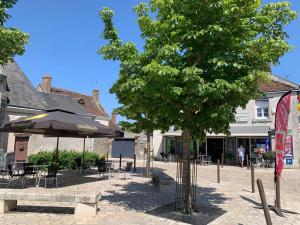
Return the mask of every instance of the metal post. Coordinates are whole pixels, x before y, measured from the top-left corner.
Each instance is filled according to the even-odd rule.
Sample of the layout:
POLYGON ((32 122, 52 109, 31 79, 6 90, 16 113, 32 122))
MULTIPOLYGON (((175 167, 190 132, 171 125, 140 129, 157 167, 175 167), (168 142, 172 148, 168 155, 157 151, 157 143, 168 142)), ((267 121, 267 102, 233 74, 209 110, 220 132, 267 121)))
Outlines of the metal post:
POLYGON ((249 170, 250 169, 249 164, 249 158, 247 153, 246 157, 247 169, 249 170))
POLYGON ((254 171, 255 173, 254 168, 254 164, 255 163, 251 162, 251 179, 252 189, 252 193, 255 193, 255 174, 254 171))
POLYGON ((80 172, 84 172, 84 163, 85 159, 84 158, 85 152, 86 138, 84 138, 83 147, 82 160, 82 171, 80 172))
POLYGON ((268 204, 266 199, 266 195, 265 194, 263 185, 261 180, 259 179, 257 179, 257 184, 261 200, 263 209, 264 211, 265 218, 266 220, 266 224, 268 225, 272 225, 272 223, 269 210, 268 204))
POLYGON ((134 154, 134 172, 136 172, 136 154, 134 154))
POLYGON ((217 180, 219 184, 220 182, 220 162, 218 158, 217 165, 217 180))
POLYGON ((119 165, 119 169, 121 169, 121 166, 122 154, 120 154, 119 165))
POLYGON ((276 204, 275 206, 279 209, 281 209, 281 203, 280 188, 280 178, 279 176, 275 176, 276 192, 276 204))
POLYGON ((207 149, 208 147, 208 143, 207 145, 208 138, 206 136, 206 147, 205 152, 206 156, 208 153, 207 149))
POLYGON ((222 153, 221 157, 222 169, 224 165, 224 153, 222 153))
POLYGON ((59 137, 57 137, 56 149, 54 155, 55 159, 54 160, 55 162, 55 166, 58 166, 59 162, 59 137))

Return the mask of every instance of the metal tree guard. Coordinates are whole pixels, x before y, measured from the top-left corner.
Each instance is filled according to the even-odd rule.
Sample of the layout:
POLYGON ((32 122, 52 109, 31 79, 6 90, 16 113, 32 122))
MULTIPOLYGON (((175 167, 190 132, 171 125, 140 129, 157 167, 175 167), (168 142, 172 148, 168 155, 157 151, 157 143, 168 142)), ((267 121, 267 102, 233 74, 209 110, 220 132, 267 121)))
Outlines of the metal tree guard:
MULTIPOLYGON (((182 152, 177 152, 176 155, 176 184, 175 203, 175 209, 177 210, 181 210, 182 208, 182 201, 183 197, 182 186, 183 164, 183 159, 182 152)), ((198 160, 194 159, 190 166, 192 166, 191 171, 191 190, 192 202, 192 206, 195 211, 196 208, 196 204, 197 200, 196 195, 197 197, 197 161, 198 160)), ((197 157, 198 159, 198 154, 197 157)))

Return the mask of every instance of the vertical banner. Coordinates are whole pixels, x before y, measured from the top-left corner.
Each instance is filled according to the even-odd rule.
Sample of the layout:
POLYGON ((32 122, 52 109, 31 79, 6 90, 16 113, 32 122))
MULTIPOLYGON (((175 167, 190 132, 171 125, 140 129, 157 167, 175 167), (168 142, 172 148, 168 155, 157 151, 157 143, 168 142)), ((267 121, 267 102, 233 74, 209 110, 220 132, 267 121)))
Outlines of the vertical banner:
POLYGON ((275 173, 276 176, 280 176, 283 168, 285 153, 286 141, 288 125, 288 121, 290 109, 291 93, 291 91, 283 95, 280 99, 277 105, 276 111, 275 122, 275 156, 276 160, 275 173))

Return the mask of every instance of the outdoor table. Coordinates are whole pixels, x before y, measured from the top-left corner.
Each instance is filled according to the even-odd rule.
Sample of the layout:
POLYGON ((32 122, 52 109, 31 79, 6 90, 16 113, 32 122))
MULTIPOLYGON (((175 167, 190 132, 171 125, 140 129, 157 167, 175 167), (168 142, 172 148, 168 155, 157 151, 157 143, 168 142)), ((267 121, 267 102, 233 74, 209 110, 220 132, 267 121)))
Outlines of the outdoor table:
MULTIPOLYGON (((115 167, 115 165, 116 161, 110 160, 106 160, 105 162, 107 166, 109 175, 109 178, 112 178, 113 176, 111 172, 112 172, 112 171, 115 167)), ((118 162, 119 164, 119 161, 118 162)))
POLYGON ((11 162, 10 164, 14 174, 23 174, 24 172, 24 164, 27 162, 11 162))

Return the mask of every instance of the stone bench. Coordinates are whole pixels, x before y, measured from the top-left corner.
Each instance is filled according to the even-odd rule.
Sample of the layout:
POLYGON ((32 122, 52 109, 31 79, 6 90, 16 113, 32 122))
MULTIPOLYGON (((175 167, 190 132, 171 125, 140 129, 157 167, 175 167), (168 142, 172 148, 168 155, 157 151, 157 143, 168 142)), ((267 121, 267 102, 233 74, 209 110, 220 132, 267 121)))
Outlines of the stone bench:
POLYGON ((96 216, 98 209, 97 204, 101 197, 101 194, 79 194, 57 193, 59 194, 53 193, 41 193, 25 192, 17 190, 12 191, 8 191, 0 192, 0 214, 2 214, 12 210, 16 208, 18 201, 29 201, 54 202, 61 203, 65 202, 70 203, 75 203, 75 216, 96 216))
POLYGON ((162 185, 169 185, 174 183, 174 179, 172 177, 165 173, 161 171, 153 171, 152 174, 152 178, 153 182, 158 183, 162 188, 162 185))

